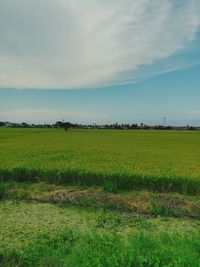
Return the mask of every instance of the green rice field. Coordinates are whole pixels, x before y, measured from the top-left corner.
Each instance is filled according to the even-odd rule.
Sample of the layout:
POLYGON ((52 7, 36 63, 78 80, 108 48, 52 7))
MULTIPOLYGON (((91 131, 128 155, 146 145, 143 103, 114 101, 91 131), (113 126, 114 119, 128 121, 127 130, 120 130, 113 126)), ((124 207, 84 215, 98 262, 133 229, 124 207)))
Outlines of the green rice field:
POLYGON ((199 245, 200 241, 200 132, 180 131, 70 130, 66 131, 62 129, 16 129, 0 128, 0 266, 5 267, 143 267, 200 267, 199 245))
POLYGON ((183 193, 200 194, 200 132, 164 131, 129 131, 97 130, 71 130, 65 131, 61 129, 1 129, 0 131, 0 176, 2 180, 31 181, 38 179, 42 181, 64 184, 97 185, 111 185, 121 190, 136 189, 147 189, 161 191, 174 191, 183 193))

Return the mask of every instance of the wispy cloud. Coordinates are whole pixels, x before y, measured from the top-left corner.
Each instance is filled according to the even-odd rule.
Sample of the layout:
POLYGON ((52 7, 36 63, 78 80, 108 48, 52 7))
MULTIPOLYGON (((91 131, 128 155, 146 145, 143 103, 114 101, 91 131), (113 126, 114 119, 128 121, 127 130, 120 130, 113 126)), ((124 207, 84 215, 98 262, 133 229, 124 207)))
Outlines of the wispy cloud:
POLYGON ((194 0, 108 0, 28 0, 0 0, 0 87, 29 88, 75 88, 94 87, 125 83, 152 75, 165 72, 183 66, 164 63, 166 59, 183 50, 188 44, 194 40, 200 25, 200 0, 194 0), (149 71, 148 66, 154 67, 149 71))
POLYGON ((195 110, 191 110, 188 112, 187 113, 187 117, 191 119, 196 119, 200 120, 200 108, 199 110, 197 109, 195 110))
POLYGON ((197 120, 199 126, 200 122, 200 110, 191 110, 187 112, 186 113, 185 117, 188 119, 193 120, 197 120))
POLYGON ((99 114, 95 112, 88 112, 81 110, 75 110, 53 109, 10 109, 8 110, 0 110, 0 121, 5 121, 22 122, 40 123, 38 122, 45 123, 53 123, 59 120, 63 120, 68 121, 82 123, 92 123, 96 121, 97 120, 102 121, 100 120, 104 120, 108 117, 104 114, 99 114))
POLYGON ((188 114, 195 114, 200 115, 200 110, 193 110, 188 112, 190 113, 188 114))

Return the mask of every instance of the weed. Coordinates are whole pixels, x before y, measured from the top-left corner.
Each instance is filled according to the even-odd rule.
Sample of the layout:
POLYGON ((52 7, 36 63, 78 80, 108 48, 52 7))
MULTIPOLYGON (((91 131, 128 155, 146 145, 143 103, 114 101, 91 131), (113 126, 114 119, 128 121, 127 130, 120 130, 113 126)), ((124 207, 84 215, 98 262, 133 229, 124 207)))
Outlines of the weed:
POLYGON ((97 221, 95 226, 98 228, 111 229, 113 229, 121 227, 121 228, 127 226, 131 227, 135 227, 139 229, 149 229, 151 228, 151 224, 146 218, 141 216, 137 214, 133 214, 123 213, 124 214, 116 213, 102 213, 101 215, 97 217, 97 221))

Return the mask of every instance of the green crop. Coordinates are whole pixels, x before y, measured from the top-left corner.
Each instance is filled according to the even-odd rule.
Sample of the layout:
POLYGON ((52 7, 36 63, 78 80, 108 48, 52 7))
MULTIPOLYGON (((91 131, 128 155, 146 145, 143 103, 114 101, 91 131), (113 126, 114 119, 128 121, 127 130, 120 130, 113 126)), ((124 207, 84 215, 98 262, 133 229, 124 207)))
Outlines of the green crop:
POLYGON ((161 191, 174 191, 183 193, 200 194, 200 132, 156 131, 129 131, 95 130, 73 130, 65 131, 61 129, 0 129, 0 179, 3 180, 13 179, 17 181, 44 181, 53 183, 95 185, 100 185, 111 190, 145 189, 161 191))

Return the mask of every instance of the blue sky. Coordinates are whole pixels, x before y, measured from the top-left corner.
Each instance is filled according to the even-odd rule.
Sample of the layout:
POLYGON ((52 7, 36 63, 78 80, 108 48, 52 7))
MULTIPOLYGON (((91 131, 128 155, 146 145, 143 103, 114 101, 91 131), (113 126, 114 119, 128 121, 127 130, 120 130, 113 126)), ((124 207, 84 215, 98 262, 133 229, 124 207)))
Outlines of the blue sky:
POLYGON ((122 0, 112 0, 108 1, 98 0, 73 1, 33 0, 28 1, 20 0, 1 0, 0 6, 0 121, 22 121, 36 123, 51 123, 63 119, 67 121, 82 123, 135 123, 162 124, 164 115, 167 119, 167 124, 174 125, 200 125, 200 2, 196 0, 167 0, 163 2, 156 0, 122 0))
POLYGON ((161 75, 136 84, 132 84, 94 89, 66 90, 36 90, 0 89, 0 110, 7 110, 3 114, 0 112, 1 115, 0 120, 6 120, 34 122, 52 122, 63 119, 67 121, 89 123, 106 123, 123 122, 134 123, 163 124, 163 116, 166 116, 168 124, 179 125, 200 125, 200 65, 187 69, 181 70, 161 75))

